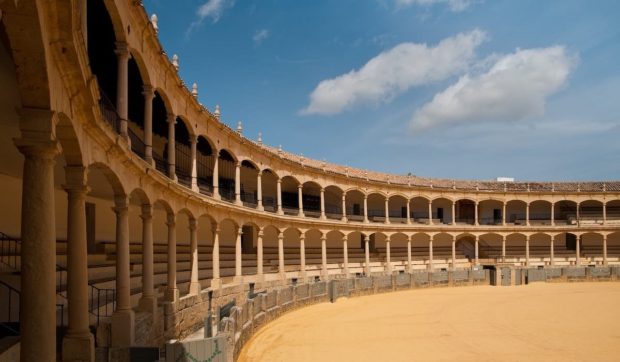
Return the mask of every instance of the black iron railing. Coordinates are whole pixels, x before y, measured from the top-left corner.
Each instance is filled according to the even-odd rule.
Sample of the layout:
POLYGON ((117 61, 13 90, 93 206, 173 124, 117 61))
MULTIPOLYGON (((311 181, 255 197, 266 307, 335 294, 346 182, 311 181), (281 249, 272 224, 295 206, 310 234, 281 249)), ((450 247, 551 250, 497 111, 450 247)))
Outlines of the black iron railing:
POLYGON ((146 145, 141 137, 137 134, 130 128, 128 128, 128 133, 130 140, 131 144, 131 148, 133 152, 143 159, 145 158, 146 150, 146 145))
POLYGON ((155 162, 156 169, 165 175, 168 175, 168 162, 161 155, 154 151, 152 153, 153 159, 155 162))
POLYGON ((178 142, 175 142, 175 173, 180 183, 187 187, 191 187, 191 178, 192 162, 191 151, 190 147, 178 142))
POLYGON ((9 236, 1 232, 0 233, 0 262, 3 264, 16 271, 20 270, 20 263, 21 245, 16 239, 9 236))
POLYGON ((114 104, 107 96, 101 88, 99 92, 101 97, 99 103, 100 109, 103 117, 113 129, 116 133, 120 133, 121 119, 117 112, 116 108, 114 104))
POLYGON ((19 312, 20 294, 19 290, 0 280, 0 296, 2 296, 3 302, 2 304, 4 307, 0 315, 0 328, 1 334, 8 335, 19 335, 19 312))

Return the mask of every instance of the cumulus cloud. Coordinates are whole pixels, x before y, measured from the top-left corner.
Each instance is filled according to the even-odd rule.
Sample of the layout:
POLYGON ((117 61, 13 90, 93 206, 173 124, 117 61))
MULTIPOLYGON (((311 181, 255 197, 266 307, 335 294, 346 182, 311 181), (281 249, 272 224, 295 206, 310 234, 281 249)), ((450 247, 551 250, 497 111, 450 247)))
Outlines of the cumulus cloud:
POLYGON ((413 5, 428 6, 439 4, 447 4, 449 8, 452 12, 460 12, 466 10, 471 4, 473 0, 395 0, 396 6, 399 7, 405 7, 413 5))
POLYGON ((255 45, 258 46, 262 44, 265 40, 267 40, 270 35, 270 32, 266 29, 262 29, 255 32, 252 38, 254 42, 255 45))
POLYGON ((410 125, 413 130, 422 130, 444 124, 486 121, 515 121, 544 114, 546 99, 561 89, 566 83, 569 75, 576 65, 577 57, 568 54, 565 48, 561 46, 543 48, 518 50, 513 53, 499 57, 486 71, 478 75, 465 74, 456 83, 434 96, 432 100, 414 113, 410 125))
POLYGON ((359 104, 388 102, 397 95, 413 87, 439 81, 458 74, 462 74, 469 66, 475 55, 475 50, 486 38, 486 33, 477 29, 467 33, 461 33, 457 35, 443 40, 432 48, 425 44, 411 43, 402 43, 374 57, 358 70, 353 70, 334 78, 321 81, 310 95, 310 103, 300 114, 321 114, 326 115, 335 114, 359 104))

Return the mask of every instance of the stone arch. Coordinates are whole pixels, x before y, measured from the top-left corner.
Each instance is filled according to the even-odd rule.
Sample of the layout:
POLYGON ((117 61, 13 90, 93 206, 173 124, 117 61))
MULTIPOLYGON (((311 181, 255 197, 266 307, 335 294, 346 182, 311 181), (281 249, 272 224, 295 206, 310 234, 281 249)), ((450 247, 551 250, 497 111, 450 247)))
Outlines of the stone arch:
POLYGON ((326 217, 330 219, 340 220, 343 216, 342 203, 342 199, 345 192, 339 186, 333 185, 329 185, 324 188, 325 205, 325 209, 326 217))
POLYGON ((428 210, 428 206, 430 199, 425 196, 413 196, 409 201, 410 211, 411 215, 410 216, 412 221, 423 224, 427 224, 429 219, 428 210))
POLYGON ((368 209, 367 211, 368 219, 373 222, 384 222, 386 215, 385 205, 386 195, 382 192, 373 191, 368 193, 367 198, 367 203, 368 209))
POLYGON ((395 193, 390 195, 388 200, 389 206, 389 218, 391 223, 407 223, 407 205, 409 200, 405 194, 401 193, 395 193))

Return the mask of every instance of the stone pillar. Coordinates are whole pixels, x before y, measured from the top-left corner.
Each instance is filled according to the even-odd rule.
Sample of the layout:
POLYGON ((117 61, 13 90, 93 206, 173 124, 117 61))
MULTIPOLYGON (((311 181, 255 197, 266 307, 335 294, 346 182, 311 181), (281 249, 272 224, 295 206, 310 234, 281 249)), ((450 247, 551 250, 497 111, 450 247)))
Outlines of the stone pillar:
POLYGON ((236 238, 235 251, 235 276, 234 278, 236 283, 241 283, 242 279, 242 240, 243 230, 241 226, 238 229, 236 238))
POLYGON ((67 332, 63 339, 62 357, 64 361, 94 361, 94 339, 89 327, 88 290, 88 274, 85 205, 85 201, 88 190, 86 183, 86 175, 84 167, 65 167, 67 183, 64 187, 68 195, 67 238, 67 289, 68 311, 68 327, 67 332))
POLYGON ((530 210, 530 204, 528 201, 526 204, 526 226, 530 226, 530 216, 529 218, 530 210))
POLYGON ((142 295, 139 302, 139 306, 141 310, 151 313, 155 313, 157 310, 157 298, 154 292, 154 257, 153 234, 152 209, 151 205, 147 204, 143 204, 140 216, 142 220, 142 276, 142 295))
POLYGON ((278 270, 280 277, 281 281, 285 281, 286 277, 284 259, 284 250, 283 241, 284 237, 283 232, 279 232, 278 237, 278 267, 279 265, 278 270))
POLYGON ((408 272, 411 273, 413 272, 412 263, 412 241, 413 235, 410 235, 407 240, 407 258, 408 268, 408 272))
POLYGON ((264 232, 262 227, 260 227, 258 232, 257 239, 257 280, 262 281, 264 277, 263 274, 263 266, 264 262, 263 251, 263 240, 264 232))
MULTIPOLYGON (((21 219, 21 276, 20 321, 21 361, 56 361, 56 241, 54 187, 54 170, 55 158, 60 150, 58 144, 49 133, 41 139, 31 139, 24 126, 35 122, 52 126, 53 112, 21 109, 22 119, 22 138, 14 141, 19 150, 25 157, 23 165, 21 219)), ((37 137, 41 134, 34 131, 32 137, 37 137)))
POLYGON ((131 307, 130 292, 131 287, 130 282, 130 257, 129 234, 129 223, 128 216, 127 197, 123 195, 116 198, 116 205, 113 209, 116 215, 116 309, 112 316, 112 338, 111 342, 113 347, 128 347, 133 345, 135 339, 134 332, 135 315, 131 307))
POLYGON ((391 255, 390 236, 386 236, 386 272, 390 274, 392 273, 391 255))
POLYGON ((298 216, 300 217, 304 217, 303 200, 303 185, 299 184, 298 187, 298 216))
POLYGON ((301 231, 300 236, 300 277, 305 283, 306 275, 306 268, 305 247, 305 233, 301 231))
POLYGON ((479 224, 479 205, 478 201, 476 201, 474 211, 475 211, 474 216, 475 216, 474 225, 478 226, 479 224))
POLYGON ((389 200, 386 196, 385 203, 385 222, 386 224, 390 224, 389 209, 389 200))
POLYGON ((213 267, 211 286, 216 288, 221 286, 220 272, 219 237, 221 231, 219 225, 213 222, 212 228, 214 231, 213 239, 212 260, 212 269, 213 267))
POLYGON ((605 232, 603 235, 602 233, 603 241, 603 265, 607 266, 608 265, 607 254, 607 235, 605 232))
POLYGON ((176 116, 172 114, 167 114, 168 130, 168 142, 167 146, 168 168, 168 174, 171 179, 176 180, 175 166, 176 162, 175 133, 176 116))
POLYGON ((530 264, 530 252, 529 248, 530 244, 530 236, 528 235, 526 235, 526 266, 529 266, 530 264))
POLYGON ((363 203, 364 209, 364 218, 363 222, 366 223, 370 222, 369 221, 368 216, 367 196, 368 195, 364 195, 363 203))
POLYGON ((321 213, 320 217, 323 221, 324 220, 326 219, 325 206, 325 191, 323 187, 321 187, 320 192, 320 209, 321 213))
POLYGON ((502 262, 506 262, 506 235, 502 235, 502 262))
POLYGON ((581 235, 576 234, 576 265, 579 266, 581 265, 580 252, 580 241, 581 235))
POLYGON ((345 276, 345 278, 348 278, 349 276, 348 253, 347 238, 347 236, 343 236, 343 263, 344 261, 343 268, 343 273, 345 276))
POLYGON ((475 265, 479 265, 479 237, 477 234, 475 237, 475 265))
POLYGON ((326 240, 326 235, 322 233, 321 238, 321 253, 322 262, 321 273, 323 280, 327 280, 328 276, 327 263, 326 240))
POLYGON ((550 212, 551 220, 551 226, 555 226, 555 221, 554 208, 554 204, 552 201, 551 206, 551 214, 550 212))
POLYGON ((129 140, 128 133, 128 126, 127 122, 128 118, 128 63, 130 56, 130 54, 127 43, 121 42, 117 42, 115 52, 118 58, 117 75, 117 92, 116 109, 120 119, 120 134, 127 140, 129 140))
POLYGON ((262 171, 259 171, 257 175, 257 208, 260 212, 264 210, 263 204, 262 189, 262 171))
POLYGON ((434 269, 433 264, 433 235, 431 235, 429 239, 429 259, 428 270, 432 273, 434 269))
POLYGON ((214 165, 212 177, 213 191, 213 197, 218 200, 222 198, 219 192, 219 159, 218 152, 214 152, 214 165))
POLYGON ((452 252, 451 258, 452 256, 452 270, 455 270, 456 268, 456 236, 453 236, 451 252, 452 252))
POLYGON ((428 225, 432 225, 433 224, 432 215, 432 202, 430 199, 428 202, 428 225))
POLYGON ((282 202, 281 183, 281 179, 277 179, 277 214, 279 215, 283 215, 284 213, 282 207, 282 202))
POLYGON ((606 203, 607 202, 603 202, 603 210, 602 208, 603 214, 603 219, 602 224, 605 225, 606 225, 607 221, 606 203))
POLYGON ((369 235, 364 235, 364 239, 365 257, 365 272, 366 276, 370 276, 370 264, 369 245, 369 239, 370 239, 369 235))
POLYGON ((191 269, 190 280, 189 295, 200 295, 201 289, 201 285, 199 281, 199 267, 198 248, 197 225, 197 220, 192 217, 189 220, 190 243, 191 261, 191 269))
POLYGON ((580 203, 576 203, 576 214, 577 224, 579 227, 580 223, 580 203))
POLYGON ((507 205, 506 202, 503 202, 502 209, 502 226, 506 226, 506 209, 507 205))
POLYGON ((177 259, 176 246, 177 241, 176 236, 176 216, 170 212, 167 216, 168 237, 167 244, 168 242, 167 255, 167 282, 166 299, 169 301, 177 301, 179 296, 179 292, 177 288, 177 280, 176 273, 177 269, 176 264, 177 259))
POLYGON ((346 222, 347 222, 346 204, 346 195, 343 191, 342 200, 342 216, 341 221, 346 222))
POLYGON ((199 192, 198 184, 197 163, 197 144, 198 138, 194 135, 190 135, 190 144, 191 166, 191 189, 196 192, 199 192))
POLYGON ((145 154, 145 161, 153 165, 154 163, 152 155, 152 111, 154 95, 154 91, 152 86, 148 85, 144 85, 142 93, 145 101, 144 108, 144 132, 145 154))
POLYGON ((236 164, 235 173, 235 203, 238 205, 242 205, 241 196, 241 162, 237 162, 236 164))
POLYGON ((406 201, 406 222, 407 224, 411 224, 410 207, 410 201, 408 198, 406 201))
POLYGON ((556 235, 551 235, 550 238, 550 265, 553 266, 555 265, 554 248, 554 240, 556 235))
POLYGON ((456 225, 456 202, 454 201, 453 200, 452 205, 451 211, 452 223, 450 224, 455 225, 456 225))

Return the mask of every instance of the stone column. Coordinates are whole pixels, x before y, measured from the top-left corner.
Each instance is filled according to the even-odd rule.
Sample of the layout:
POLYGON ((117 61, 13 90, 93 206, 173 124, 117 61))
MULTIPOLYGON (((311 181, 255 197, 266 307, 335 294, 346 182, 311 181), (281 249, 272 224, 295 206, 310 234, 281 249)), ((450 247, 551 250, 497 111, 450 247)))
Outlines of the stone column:
POLYGON ((321 250, 322 264, 321 273, 323 280, 327 280, 328 276, 327 263, 326 240, 326 235, 322 233, 321 238, 321 250))
POLYGON ((456 202, 454 201, 453 200, 452 205, 451 211, 452 223, 450 224, 455 225, 456 225, 456 202))
POLYGON ((370 264, 369 245, 369 239, 370 239, 369 235, 364 235, 364 239, 365 257, 365 272, 366 276, 370 276, 370 264))
POLYGON ((430 235, 429 242, 429 259, 428 270, 432 273, 434 269, 433 264, 433 235, 430 235))
POLYGON ((257 175, 257 208, 260 212, 264 210, 263 203, 262 198, 263 200, 262 193, 262 171, 259 171, 257 175))
POLYGON ((197 182, 198 178, 197 171, 197 144, 198 138, 194 135, 190 135, 190 144, 191 166, 191 189, 196 192, 199 192, 198 184, 197 182))
POLYGON ((112 316, 112 338, 111 342, 113 347, 128 347, 133 345, 135 339, 134 332, 135 315, 131 307, 130 292, 131 287, 130 282, 130 257, 129 234, 129 224, 128 215, 127 198, 125 195, 116 197, 116 205, 113 209, 116 215, 116 309, 112 316))
POLYGON ((189 295, 200 295, 201 289, 201 285, 199 281, 199 268, 198 247, 197 224, 197 220, 192 217, 189 220, 190 243, 191 261, 191 269, 190 280, 189 295))
POLYGON ((214 165, 212 177, 213 191, 213 197, 218 200, 220 200, 221 196, 219 192, 219 161, 218 152, 214 152, 214 165))
POLYGON ((506 235, 502 235, 502 262, 506 262, 506 235))
POLYGON ((452 246, 451 244, 452 248, 451 250, 452 254, 451 256, 452 258, 452 270, 455 270, 456 268, 456 239, 457 237, 453 235, 452 246))
POLYGON ((526 235, 526 266, 529 266, 530 264, 530 252, 529 248, 530 244, 530 236, 528 235, 526 235))
POLYGON ((412 241, 413 235, 410 235, 407 240, 407 254, 408 272, 411 273, 412 273, 413 270, 412 265, 412 241))
POLYGON ((281 183, 281 179, 277 179, 277 214, 279 215, 283 215, 284 213, 282 207, 282 202, 281 183))
POLYGON ((241 283, 242 279, 242 240, 243 230, 241 226, 238 229, 236 238, 235 251, 235 276, 234 278, 236 283, 241 283))
POLYGON ((213 223, 212 228, 214 231, 213 239, 212 260, 212 269, 213 267, 211 286, 217 288, 221 285, 220 272, 219 237, 221 229, 217 223, 213 223))
POLYGON ((607 234, 605 233, 602 234, 603 240, 603 265, 607 266, 608 265, 607 254, 607 234))
POLYGON ((179 292, 177 288, 177 278, 176 274, 177 270, 176 264, 177 260, 176 245, 177 241, 176 234, 176 216, 170 212, 167 216, 168 237, 167 244, 168 242, 167 255, 167 282, 166 299, 169 301, 177 301, 179 297, 179 292))
POLYGON ((502 226, 506 226, 506 209, 507 205, 506 202, 503 202, 502 209, 502 226))
POLYGON ((576 234, 576 265, 579 266, 581 265, 580 252, 580 239, 581 235, 576 234))
POLYGON ((85 168, 81 167, 65 167, 66 178, 67 182, 64 188, 68 194, 67 239, 67 289, 68 311, 68 327, 67 332, 63 339, 62 358, 66 361, 76 360, 81 361, 94 361, 94 339, 89 327, 88 290, 88 271, 87 254, 85 204, 87 192, 85 168))
POLYGON ((260 227, 258 232, 257 239, 257 280, 262 281, 264 277, 263 274, 263 266, 264 262, 263 251, 263 240, 264 232, 262 227, 260 227))
POLYGON ((428 225, 432 225, 433 224, 432 215, 432 202, 430 199, 428 202, 428 225))
POLYGON ((341 221, 346 222, 347 222, 346 205, 346 195, 343 191, 342 200, 342 216, 341 221))
POLYGON ((477 234, 475 237, 475 265, 479 265, 479 237, 477 234))
POLYGON ((23 166, 21 219, 21 272, 20 325, 21 361, 56 361, 56 241, 54 187, 54 170, 55 158, 60 151, 58 143, 49 134, 39 139, 31 139, 23 125, 37 122, 51 126, 53 113, 48 111, 30 110, 21 109, 23 138, 14 141, 19 150, 25 157, 23 166))
POLYGON ((121 42, 117 42, 115 52, 118 58, 117 75, 117 92, 116 109, 120 119, 120 134, 127 140, 129 140, 128 133, 128 126, 127 122, 128 118, 128 63, 130 56, 130 54, 127 43, 121 42))
POLYGON ((298 187, 298 210, 299 208, 298 216, 300 217, 304 217, 303 200, 303 185, 299 184, 298 187))
POLYGON ((479 205, 478 201, 476 201, 474 211, 475 211, 474 216, 475 216, 474 225, 478 226, 479 224, 479 205))
POLYGON ((343 242, 343 261, 344 263, 343 268, 343 272, 345 276, 345 278, 348 278, 349 274, 348 255, 347 236, 344 236, 342 240, 343 242))
POLYGON ((580 223, 580 203, 576 203, 576 214, 577 224, 579 227, 580 223))
POLYGON ((363 203, 364 209, 364 218, 363 222, 366 223, 370 222, 369 221, 368 216, 367 196, 368 195, 364 195, 363 203))
POLYGON ((410 201, 408 198, 406 201, 406 222, 407 224, 411 224, 410 207, 410 201))
POLYGON ((141 310, 151 313, 155 313, 157 310, 157 298, 154 292, 154 257, 153 234, 152 209, 151 205, 143 203, 140 218, 141 216, 142 222, 142 295, 139 302, 139 306, 141 310))
POLYGON ((241 162, 237 162, 236 164, 235 173, 235 203, 238 205, 242 205, 241 196, 241 162))
POLYGON ((390 274, 392 273, 391 255, 390 236, 388 236, 390 235, 386 236, 386 272, 390 274))
POLYGON ((526 204, 526 226, 530 226, 530 216, 529 218, 530 210, 530 204, 528 201, 526 204))
POLYGON ((389 209, 389 200, 386 196, 385 203, 385 222, 386 224, 390 224, 389 209))
POLYGON ((603 210, 602 208, 603 214, 603 219, 602 224, 605 225, 606 225, 607 221, 606 204, 606 202, 603 202, 603 210))
POLYGON ((551 235, 550 238, 550 265, 553 266, 555 265, 554 248, 554 240, 556 235, 551 235))
POLYGON ((281 281, 285 281, 286 279, 285 267, 284 260, 284 250, 283 241, 284 237, 283 232, 279 232, 278 237, 278 267, 279 265, 278 270, 280 277, 281 281))
POLYGON ((305 247, 305 233, 301 231, 300 236, 300 277, 305 283, 306 275, 306 268, 305 247))
POLYGON ((154 91, 152 86, 148 85, 144 85, 142 93, 145 101, 144 108, 144 132, 145 154, 145 161, 153 165, 154 163, 152 155, 152 111, 154 95, 154 91))
POLYGON ((552 201, 551 206, 551 214, 550 212, 551 220, 551 226, 555 226, 555 221, 554 208, 554 204, 552 201))
POLYGON ((326 219, 325 206, 325 191, 323 187, 321 187, 320 192, 320 209, 321 213, 320 217, 323 221, 324 220, 326 219))
POLYGON ((168 143, 167 147, 168 167, 168 174, 171 179, 176 180, 175 166, 176 162, 175 134, 176 116, 172 114, 167 114, 168 130, 168 143))

